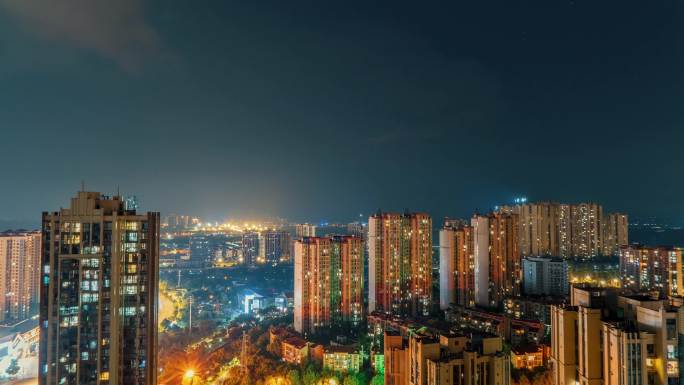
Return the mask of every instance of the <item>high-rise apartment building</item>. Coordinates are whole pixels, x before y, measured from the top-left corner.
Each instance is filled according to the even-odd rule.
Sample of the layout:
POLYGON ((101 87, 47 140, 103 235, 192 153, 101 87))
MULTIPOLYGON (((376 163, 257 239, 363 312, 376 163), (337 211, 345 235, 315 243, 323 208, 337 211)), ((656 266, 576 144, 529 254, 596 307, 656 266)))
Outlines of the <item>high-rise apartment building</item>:
POLYGON ((567 296, 568 292, 568 262, 560 258, 542 257, 527 257, 522 260, 523 278, 523 291, 525 295, 567 296))
POLYGON ((465 225, 460 225, 453 227, 445 225, 445 229, 440 230, 440 264, 439 268, 440 278, 440 308, 444 310, 453 304, 461 306, 471 307, 475 305, 475 281, 474 276, 475 272, 473 234, 473 227, 465 225))
POLYGON ((570 306, 552 306, 552 340, 551 359, 554 376, 554 384, 563 385, 585 384, 590 385, 621 385, 644 384, 663 385, 680 383, 681 342, 684 337, 684 309, 679 304, 665 300, 655 300, 645 295, 623 296, 607 289, 574 287, 570 306))
POLYGON ((495 212, 485 216, 475 214, 471 220, 471 225, 473 229, 474 261, 474 289, 475 305, 489 307, 500 307, 504 298, 508 296, 520 294, 521 274, 521 256, 519 246, 519 218, 517 214, 513 214, 501 212, 495 212))
POLYGON ((354 222, 347 224, 347 234, 357 236, 365 239, 367 235, 367 224, 359 222, 354 222))
POLYGON ((603 376, 603 349, 601 339, 602 318, 608 314, 608 306, 616 295, 613 291, 608 289, 585 288, 573 287, 570 306, 560 305, 551 305, 551 350, 550 359, 554 373, 554 385, 601 385, 603 376))
POLYGON ((205 268, 211 266, 213 263, 213 259, 214 255, 212 254, 213 250, 210 246, 210 235, 203 233, 197 233, 190 236, 189 240, 190 260, 185 265, 189 267, 198 268, 205 268))
POLYGON ((601 238, 603 213, 602 206, 594 203, 580 203, 571 207, 572 223, 572 256, 589 257, 600 255, 603 251, 601 238))
POLYGON ((604 216, 602 206, 594 203, 564 204, 545 202, 538 203, 527 203, 510 206, 502 206, 496 211, 517 214, 520 219, 519 224, 520 248, 522 256, 531 256, 590 257, 600 255, 615 255, 620 246, 628 245, 628 223, 626 214, 612 213, 604 216))
POLYGON ((510 357, 503 351, 503 342, 501 337, 490 335, 475 335, 445 334, 435 336, 422 333, 411 333, 406 340, 397 333, 385 332, 384 343, 385 371, 385 385, 507 385, 510 381, 510 357))
POLYGON ((379 213, 369 217, 368 228, 369 279, 369 312, 379 311, 387 314, 421 316, 429 314, 432 300, 432 222, 429 215, 422 213, 379 213))
POLYGON ((610 213, 603 219, 603 234, 602 239, 603 251, 602 255, 617 255, 621 247, 628 245, 628 219, 627 215, 619 213, 610 213))
POLYGON ((657 301, 641 298, 624 297, 619 300, 634 310, 629 319, 604 321, 602 327, 603 356, 601 357, 603 365, 603 385, 653 384, 657 385, 680 384, 682 380, 680 368, 684 354, 681 350, 684 333, 684 309, 670 304, 665 301, 657 301))
POLYGON ((546 202, 522 204, 512 206, 503 206, 500 211, 517 214, 519 218, 519 227, 520 249, 521 255, 526 256, 533 256, 554 255, 558 250, 558 204, 546 202))
POLYGON ((39 383, 43 385, 61 384, 104 385, 156 385, 157 367, 157 311, 159 240, 159 213, 140 214, 126 205, 120 197, 107 197, 95 192, 80 191, 68 207, 56 212, 44 212, 42 223, 43 248, 41 261, 39 383))
POLYGON ((242 261, 245 265, 250 266, 255 266, 258 262, 260 251, 260 244, 259 240, 260 236, 258 232, 248 231, 242 234, 242 261))
POLYGON ((564 258, 573 256, 572 235, 572 206, 568 204, 559 204, 557 209, 558 217, 557 221, 558 229, 558 253, 552 253, 552 255, 558 255, 564 258))
POLYGON ((295 304, 294 327, 300 333, 316 334, 332 326, 354 326, 359 324, 363 317, 364 298, 363 300, 364 254, 363 239, 353 236, 336 236, 332 237, 306 237, 295 241, 294 282, 294 300, 295 304))
POLYGON ((40 263, 41 241, 40 232, 23 232, 8 232, 0 233, 0 294, 0 324, 12 324, 29 318, 37 307, 39 300, 40 263))
POLYGON ((619 252, 620 260, 620 274, 623 288, 638 292, 643 291, 657 291, 663 296, 684 296, 684 287, 682 283, 683 272, 682 259, 682 249, 671 247, 651 247, 639 245, 621 247, 619 252))
POLYGON ((199 223, 199 219, 184 215, 171 214, 166 217, 164 221, 169 230, 182 230, 187 229, 199 223))
POLYGON ((261 242, 263 242, 263 259, 265 263, 272 264, 277 264, 290 259, 290 233, 283 231, 265 231, 261 237, 261 242))
POLYGON ((312 224, 305 223, 303 224, 298 224, 295 226, 295 230, 296 238, 309 237, 315 237, 316 235, 317 226, 312 224))

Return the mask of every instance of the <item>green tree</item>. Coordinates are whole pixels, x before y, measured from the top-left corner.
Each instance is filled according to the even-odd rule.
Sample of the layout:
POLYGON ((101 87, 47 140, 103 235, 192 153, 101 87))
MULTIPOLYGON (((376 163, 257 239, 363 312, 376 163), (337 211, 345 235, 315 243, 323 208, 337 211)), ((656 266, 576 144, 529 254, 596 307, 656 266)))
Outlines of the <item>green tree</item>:
POLYGON ((344 385, 366 385, 364 384, 359 382, 357 377, 353 374, 348 374, 348 375, 344 377, 343 384, 344 385))
POLYGON ((290 385, 303 385, 299 370, 294 369, 289 371, 288 376, 289 382, 290 380, 290 385))
POLYGON ((319 372, 318 372, 313 364, 309 364, 306 368, 303 377, 303 385, 314 385, 319 381, 320 377, 319 372))
POLYGON ((377 374, 375 375, 374 375, 371 381, 371 385, 384 385, 384 375, 382 374, 377 374))
POLYGON ((355 373, 355 376, 359 385, 367 385, 369 382, 367 373, 364 371, 360 371, 362 372, 355 373))
POLYGON ((17 374, 20 370, 20 368, 19 366, 16 358, 13 358, 9 366, 7 367, 6 372, 9 376, 13 376, 17 374))

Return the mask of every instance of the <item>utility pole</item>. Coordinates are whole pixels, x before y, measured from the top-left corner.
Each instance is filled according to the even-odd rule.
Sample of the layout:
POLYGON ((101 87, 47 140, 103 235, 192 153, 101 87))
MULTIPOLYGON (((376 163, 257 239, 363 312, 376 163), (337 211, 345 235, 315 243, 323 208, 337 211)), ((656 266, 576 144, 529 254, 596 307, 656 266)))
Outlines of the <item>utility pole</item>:
POLYGON ((192 312, 193 298, 190 294, 188 299, 189 301, 189 326, 188 331, 191 332, 192 328, 192 312))
POLYGON ((247 350, 248 336, 246 332, 247 331, 243 331, 242 342, 241 350, 240 361, 241 366, 246 369, 247 350))

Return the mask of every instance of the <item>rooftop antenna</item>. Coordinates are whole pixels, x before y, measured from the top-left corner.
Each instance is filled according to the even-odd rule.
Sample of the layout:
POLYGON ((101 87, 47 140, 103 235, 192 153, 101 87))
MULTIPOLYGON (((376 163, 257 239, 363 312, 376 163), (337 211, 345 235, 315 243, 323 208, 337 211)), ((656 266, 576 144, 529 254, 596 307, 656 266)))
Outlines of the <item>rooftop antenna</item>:
POLYGON ((85 183, 83 179, 81 182, 81 192, 85 192, 85 183))
POLYGON ((120 187, 118 184, 116 189, 117 191, 117 197, 120 197, 120 187))

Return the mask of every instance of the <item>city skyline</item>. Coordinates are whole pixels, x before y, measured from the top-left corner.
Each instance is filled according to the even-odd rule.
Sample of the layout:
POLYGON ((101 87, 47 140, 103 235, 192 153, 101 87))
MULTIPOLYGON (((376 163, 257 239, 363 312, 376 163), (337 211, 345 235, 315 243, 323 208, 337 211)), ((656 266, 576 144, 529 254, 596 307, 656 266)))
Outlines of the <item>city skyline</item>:
POLYGON ((679 177, 684 163, 684 3, 569 0, 415 2, 403 0, 371 2, 108 0, 0 0, 0 163, 3 171, 0 192, 0 384, 17 385, 646 385, 684 384, 684 179, 679 177))
MULTIPOLYGON (((511 196, 500 202, 494 202, 486 207, 464 208, 455 212, 445 212, 445 210, 437 210, 437 214, 428 210, 421 210, 420 207, 406 206, 394 207, 382 205, 368 211, 360 212, 350 211, 346 214, 334 217, 312 216, 295 215, 290 217, 280 215, 264 213, 263 215, 245 216, 225 214, 225 210, 218 208, 207 211, 207 215, 200 215, 195 212, 191 212, 175 209, 160 212, 162 217, 174 216, 194 218, 200 221, 200 224, 209 225, 229 223, 247 223, 254 224, 279 222, 285 224, 310 224, 316 227, 353 223, 354 222, 366 223, 368 219, 379 211, 384 211, 401 213, 415 211, 425 212, 437 220, 438 224, 451 219, 468 219, 477 214, 481 214, 520 204, 523 198, 526 202, 538 204, 554 203, 575 204, 597 204, 606 208, 611 206, 598 201, 588 199, 568 201, 563 201, 548 199, 532 199, 526 196, 511 196)), ((0 232, 20 229, 25 230, 34 230, 40 228, 40 211, 37 218, 0 218, 0 232)), ((684 225, 684 221, 680 222, 662 217, 650 216, 637 216, 623 210, 605 210, 617 213, 625 213, 629 215, 629 224, 639 225, 643 224, 672 226, 677 229, 684 225)), ((146 207, 155 207, 150 202, 141 200, 139 195, 133 193, 129 195, 121 192, 104 190, 92 188, 86 190, 102 191, 102 193, 111 196, 134 197, 138 202, 146 207)))
POLYGON ((150 209, 166 213, 180 211, 200 216, 279 216, 300 220, 337 220, 378 209, 427 211, 434 217, 469 215, 474 208, 483 211, 523 194, 537 200, 600 202, 609 210, 682 224, 684 205, 675 193, 684 187, 677 176, 683 138, 677 101, 682 98, 682 55, 679 46, 681 8, 673 4, 590 3, 581 1, 469 4, 416 6, 414 2, 322 4, 264 2, 257 4, 208 3, 202 6, 155 0, 131 0, 97 3, 70 14, 67 2, 48 13, 39 0, 0 1, 0 80, 3 84, 0 127, 6 147, 0 156, 12 188, 0 190, 0 211, 5 219, 35 222, 39 216, 33 205, 55 207, 84 180, 89 190, 135 193, 150 209), (115 158, 110 154, 134 144, 146 149, 131 157, 115 158), (61 139, 80 150, 67 157, 52 143, 61 139), (120 164, 108 175, 99 175, 101 164, 120 164), (624 188, 636 176, 640 185, 658 188, 624 188), (120 16, 121 26, 102 17, 108 14, 120 16))

